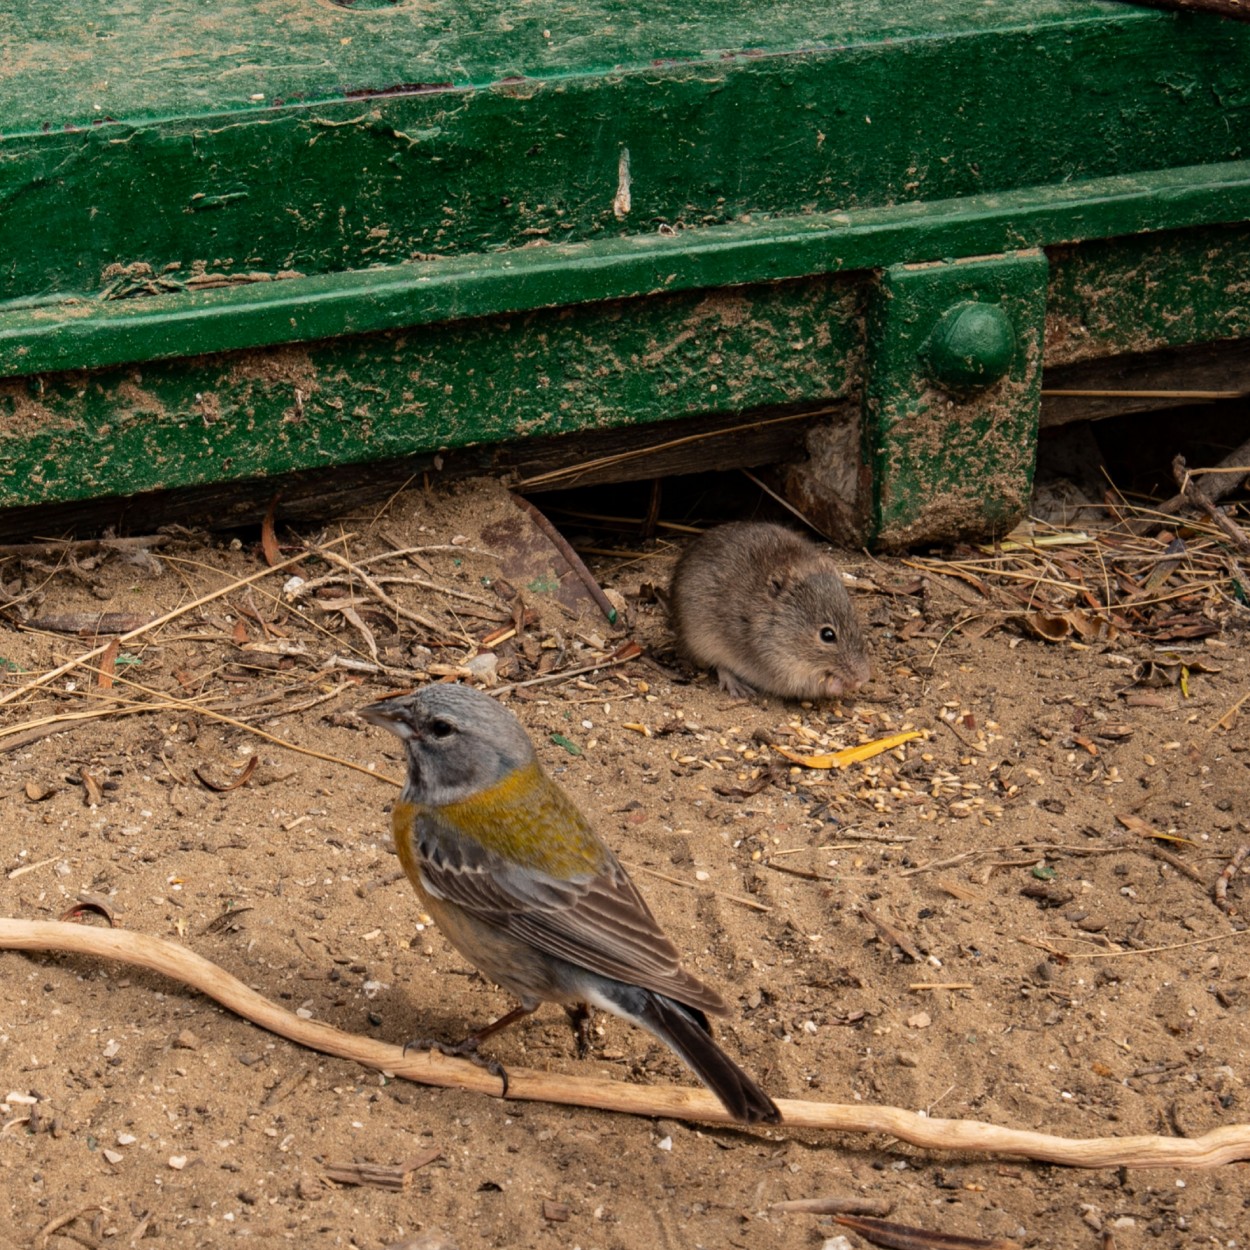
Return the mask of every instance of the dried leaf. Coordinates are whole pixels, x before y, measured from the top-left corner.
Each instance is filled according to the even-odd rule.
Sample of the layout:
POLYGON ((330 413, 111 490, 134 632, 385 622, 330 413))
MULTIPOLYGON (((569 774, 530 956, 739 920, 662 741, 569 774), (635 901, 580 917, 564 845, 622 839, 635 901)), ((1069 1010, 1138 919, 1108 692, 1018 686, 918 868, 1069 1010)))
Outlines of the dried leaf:
POLYGON ((865 1216, 835 1214, 831 1217, 837 1223, 854 1230, 871 1243, 892 1250, 1020 1250, 1019 1243, 1006 1239, 986 1239, 936 1232, 865 1216))
POLYGON ((1141 837, 1194 846, 1199 845, 1187 838, 1158 831, 1145 821, 1136 816, 1129 814, 1117 814, 1116 819, 1130 832, 1141 837))
POLYGON ((1144 661, 1136 670, 1134 679, 1135 685, 1146 687, 1163 687, 1185 685, 1189 674, 1218 674, 1222 669, 1209 665, 1201 659, 1183 660, 1173 655, 1144 661))
POLYGON ((1221 625, 1197 614, 1178 615, 1158 620, 1151 631, 1154 638, 1159 641, 1179 641, 1197 639, 1214 635, 1220 632, 1221 625))
POLYGON ((1061 641, 1070 636, 1072 629, 1071 623, 1066 615, 1049 615, 1038 612, 1024 614, 1023 621, 1027 628, 1038 637, 1046 641, 1055 642, 1061 641))
POLYGON ((806 756, 800 755, 780 746, 774 746, 774 750, 786 758, 805 767, 816 769, 844 768, 852 764, 863 762, 914 739, 923 738, 923 734, 916 730, 893 735, 832 753, 806 756))
POLYGON ((1074 610, 1061 613, 1028 612, 1021 616, 1027 629, 1045 641, 1058 642, 1075 635, 1085 642, 1102 641, 1113 641, 1119 632, 1114 624, 1104 616, 1074 610))
POLYGON ((239 906, 237 907, 230 907, 205 925, 201 933, 206 934, 233 931, 238 928, 238 919, 245 913, 254 909, 250 906, 239 906))
POLYGON ((120 652, 120 637, 114 636, 103 653, 100 657, 97 674, 97 684, 100 689, 105 690, 111 689, 114 683, 114 667, 120 652))
POLYGON ((1019 527, 996 545, 980 545, 979 550, 989 555, 1023 552, 1038 549, 1072 546, 1084 546, 1093 544, 1095 540, 1082 532, 1035 535, 1026 527, 1019 527))
POLYGON ((272 567, 281 562, 281 554, 276 538, 274 524, 274 518, 278 498, 276 494, 271 501, 263 521, 261 531, 261 541, 262 551, 267 564, 272 567))

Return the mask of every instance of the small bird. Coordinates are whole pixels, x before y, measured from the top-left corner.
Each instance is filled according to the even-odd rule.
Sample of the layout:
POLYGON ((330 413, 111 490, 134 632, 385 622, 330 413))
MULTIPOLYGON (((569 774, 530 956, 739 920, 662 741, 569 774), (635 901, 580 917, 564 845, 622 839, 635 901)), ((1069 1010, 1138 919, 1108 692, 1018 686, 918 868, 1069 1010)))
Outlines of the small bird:
POLYGON ((691 1067, 737 1121, 778 1123, 778 1106, 713 1042, 706 1013, 727 1014, 722 996, 682 969, 678 954, 612 851, 601 841, 565 792, 544 773, 521 722, 495 699, 469 686, 439 684, 363 707, 358 715, 398 735, 406 749, 409 776, 391 817, 398 858, 426 908, 450 943, 483 974, 520 1000, 520 1006, 466 1039, 466 1050, 551 1001, 563 1003, 575 1019, 591 1004, 650 1030, 691 1067))

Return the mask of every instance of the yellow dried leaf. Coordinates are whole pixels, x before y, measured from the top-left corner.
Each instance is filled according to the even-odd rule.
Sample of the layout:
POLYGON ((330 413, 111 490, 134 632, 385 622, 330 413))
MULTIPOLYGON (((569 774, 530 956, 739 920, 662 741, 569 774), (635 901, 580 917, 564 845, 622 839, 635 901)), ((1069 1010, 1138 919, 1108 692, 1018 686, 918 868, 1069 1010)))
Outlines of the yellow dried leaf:
POLYGON ((1089 545, 1094 541, 1085 533, 1068 533, 1044 535, 1036 535, 1022 528, 1014 531, 997 545, 980 545, 979 550, 987 554, 1005 553, 1055 547, 1089 545))
POLYGON ((1128 814, 1117 814, 1116 819, 1130 832, 1140 837, 1187 845, 1199 845, 1195 842, 1180 836, 1158 831, 1146 821, 1134 815, 1128 814))
POLYGON ((773 748, 782 756, 805 767, 816 769, 844 768, 852 764, 863 762, 912 740, 923 737, 920 732, 912 731, 893 735, 832 753, 803 756, 779 746, 773 748))

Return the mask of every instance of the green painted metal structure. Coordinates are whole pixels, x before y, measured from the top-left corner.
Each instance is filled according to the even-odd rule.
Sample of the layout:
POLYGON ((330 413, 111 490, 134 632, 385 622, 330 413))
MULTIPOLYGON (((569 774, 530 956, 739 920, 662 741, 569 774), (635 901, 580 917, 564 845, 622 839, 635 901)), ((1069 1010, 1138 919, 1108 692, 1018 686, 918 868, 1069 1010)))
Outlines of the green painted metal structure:
POLYGON ((0 32, 0 509, 177 487, 508 440, 702 416, 830 406, 852 424, 858 497, 838 513, 845 529, 895 545, 1008 524, 1027 500, 1043 366, 1250 336, 1250 25, 1091 0, 788 3, 722 0, 700 16, 663 0, 506 3, 501 0, 113 0, 11 0, 0 32))

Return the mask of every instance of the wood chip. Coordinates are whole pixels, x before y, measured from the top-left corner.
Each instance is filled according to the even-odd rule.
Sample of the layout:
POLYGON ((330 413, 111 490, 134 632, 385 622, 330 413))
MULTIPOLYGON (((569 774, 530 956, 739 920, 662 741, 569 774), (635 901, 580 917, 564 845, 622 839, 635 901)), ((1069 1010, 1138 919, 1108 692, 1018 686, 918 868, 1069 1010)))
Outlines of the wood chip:
POLYGON ((83 785, 84 791, 84 802, 89 806, 94 807, 99 805, 103 800, 103 790, 100 780, 84 766, 79 769, 78 775, 83 785))
POLYGON ((865 904, 861 903, 858 909, 861 916, 872 924, 891 946, 896 946, 915 962, 925 962, 925 957, 905 933, 879 915, 865 904))
POLYGON ((74 905, 67 910, 58 918, 62 921, 75 921, 90 913, 98 915, 105 919, 110 927, 115 927, 115 914, 114 910, 108 901, 99 895, 80 893, 74 905))
POLYGON ((822 1197, 783 1201, 771 1204, 768 1210, 783 1213, 824 1215, 849 1214, 883 1217, 891 1213, 894 1203, 889 1200, 876 1200, 863 1198, 826 1196, 822 1197))
POLYGON ((274 518, 279 496, 275 494, 271 500, 262 522, 261 533, 261 547, 266 563, 272 568, 281 562, 281 555, 275 532, 274 518))
POLYGON ((407 1186, 413 1172, 441 1157, 441 1149, 431 1148, 402 1163, 392 1165, 346 1162, 330 1162, 325 1165, 324 1174, 327 1179, 344 1185, 365 1185, 393 1191, 400 1191, 407 1186))
POLYGON ((109 643, 99 660, 97 675, 97 685, 102 690, 111 690, 114 683, 114 668, 120 652, 120 637, 114 637, 109 643))

